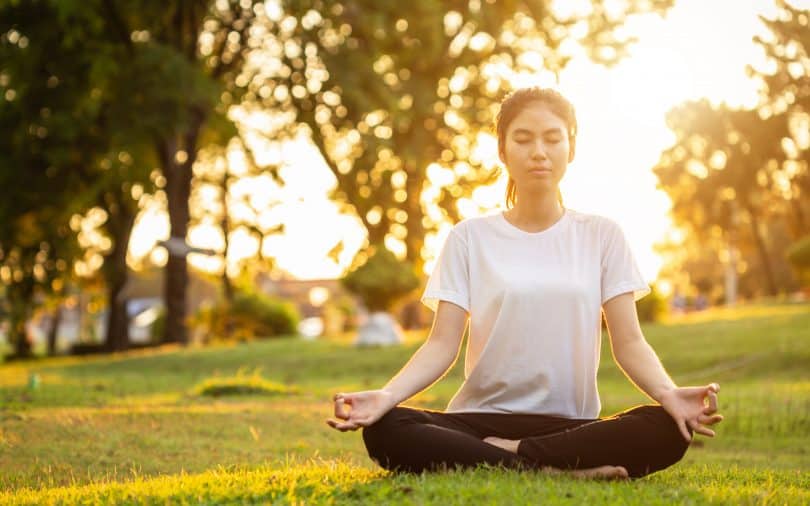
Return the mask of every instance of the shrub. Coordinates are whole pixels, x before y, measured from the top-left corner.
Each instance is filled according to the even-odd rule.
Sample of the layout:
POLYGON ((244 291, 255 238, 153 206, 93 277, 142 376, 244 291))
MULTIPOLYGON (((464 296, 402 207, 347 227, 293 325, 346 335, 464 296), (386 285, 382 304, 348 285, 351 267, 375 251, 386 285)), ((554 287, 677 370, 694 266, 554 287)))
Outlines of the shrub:
POLYGON ((419 286, 419 279, 416 275, 411 263, 401 261, 391 252, 382 246, 376 246, 367 262, 344 277, 341 282, 346 289, 359 296, 369 311, 389 311, 396 300, 406 295, 419 286))
POLYGON ((657 289, 655 285, 651 285, 651 293, 636 302, 638 316, 640 321, 645 322, 653 322, 658 321, 667 313, 667 303, 657 289))
POLYGON ((240 371, 235 376, 225 377, 215 377, 207 379, 200 383, 192 389, 192 394, 202 396, 211 396, 216 397, 230 395, 266 395, 270 396, 294 394, 298 392, 297 388, 273 382, 263 378, 256 372, 250 375, 246 375, 240 371))
POLYGON ((163 339, 167 316, 167 311, 165 307, 162 307, 159 312, 158 316, 152 324, 150 330, 150 340, 152 344, 160 343, 163 339))
POLYGON ((246 290, 239 290, 235 293, 232 304, 223 299, 211 306, 200 308, 190 321, 193 326, 203 326, 204 333, 208 338, 241 339, 272 337, 295 334, 300 320, 299 311, 293 303, 284 299, 246 290))
POLYGON ((787 258, 797 272, 800 282, 804 286, 810 286, 810 234, 794 242, 787 250, 787 258))

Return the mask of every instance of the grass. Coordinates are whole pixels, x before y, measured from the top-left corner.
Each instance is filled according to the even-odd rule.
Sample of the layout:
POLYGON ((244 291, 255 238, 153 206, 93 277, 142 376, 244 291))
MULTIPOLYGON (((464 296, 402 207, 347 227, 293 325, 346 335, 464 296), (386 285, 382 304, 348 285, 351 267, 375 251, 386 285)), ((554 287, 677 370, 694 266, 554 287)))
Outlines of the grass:
MULTIPOLYGON (((717 427, 718 438, 698 440, 677 466, 629 483, 586 482, 487 468, 414 476, 395 476, 379 469, 366 457, 359 432, 338 433, 324 423, 331 410, 330 396, 335 392, 379 387, 404 364, 425 337, 425 332, 410 332, 405 346, 381 349, 353 349, 348 335, 315 341, 288 339, 187 349, 171 346, 103 357, 61 357, 0 365, 0 504, 204 503, 355 504, 585 503, 670 504, 809 504, 810 494, 810 305, 770 304, 699 313, 644 327, 643 331, 678 384, 721 383, 721 411, 727 419, 717 427), (273 389, 283 385, 284 394, 267 396, 263 392, 211 397, 197 394, 202 384, 232 378, 242 385, 263 377, 273 389), (28 389, 30 374, 39 375, 39 388, 28 389)), ((599 380, 604 416, 649 401, 625 379, 613 362, 605 338, 599 380)), ((460 360, 446 378, 406 404, 436 409, 443 408, 463 378, 460 360)))
POLYGON ((216 397, 230 395, 260 395, 271 396, 292 394, 296 392, 296 388, 272 382, 262 377, 257 371, 249 375, 240 370, 235 376, 221 377, 214 377, 204 380, 192 389, 193 395, 216 397))

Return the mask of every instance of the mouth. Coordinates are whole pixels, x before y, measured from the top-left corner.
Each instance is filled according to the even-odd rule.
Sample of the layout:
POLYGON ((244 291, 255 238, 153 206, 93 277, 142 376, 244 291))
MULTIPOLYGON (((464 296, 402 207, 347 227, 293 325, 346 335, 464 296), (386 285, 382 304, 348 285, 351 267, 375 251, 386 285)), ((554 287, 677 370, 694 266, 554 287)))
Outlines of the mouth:
POLYGON ((533 169, 528 172, 531 174, 536 175, 540 175, 551 174, 552 171, 549 169, 533 169))

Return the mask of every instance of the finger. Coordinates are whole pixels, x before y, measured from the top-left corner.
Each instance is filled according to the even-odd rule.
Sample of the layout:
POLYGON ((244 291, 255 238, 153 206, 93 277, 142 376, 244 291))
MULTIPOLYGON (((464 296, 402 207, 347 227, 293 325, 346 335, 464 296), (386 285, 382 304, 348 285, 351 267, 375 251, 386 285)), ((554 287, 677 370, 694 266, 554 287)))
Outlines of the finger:
POLYGON ((352 394, 340 393, 336 393, 333 397, 334 402, 335 401, 343 399, 342 400, 346 403, 344 404, 352 405, 354 399, 354 395, 352 394))
POLYGON ((707 387, 681 387, 677 389, 681 395, 690 396, 702 395, 706 395, 707 387))
POLYGON ((685 422, 682 418, 681 420, 677 420, 677 424, 681 433, 685 439, 688 443, 691 442, 691 435, 690 435, 685 422))
POLYGON ((705 425, 712 425, 718 423, 724 419, 723 415, 717 414, 710 416, 703 414, 698 416, 697 420, 700 424, 705 425))
POLYGON ((717 400, 718 400, 716 392, 710 390, 708 394, 708 406, 709 410, 708 412, 704 411, 707 414, 714 414, 717 410, 717 400))
POLYGON ((371 415, 366 417, 362 418, 356 420, 356 422, 359 426, 366 427, 372 425, 372 419, 371 415))
POLYGON ((327 424, 334 428, 343 432, 350 430, 355 430, 359 428, 355 423, 351 422, 342 422, 332 419, 328 419, 327 424))
POLYGON ((720 387, 718 383, 711 383, 709 386, 709 387, 715 394, 720 392, 719 391, 720 387))
POLYGON ((711 415, 715 414, 716 410, 712 409, 712 407, 710 406, 704 406, 704 407, 701 411, 702 414, 707 415, 711 415))
POLYGON ((337 397, 334 404, 334 416, 344 420, 348 420, 349 416, 349 411, 345 407, 346 399, 343 397, 337 397))
POLYGON ((710 437, 714 437, 716 433, 712 430, 702 426, 697 426, 694 430, 696 431, 694 432, 710 437))

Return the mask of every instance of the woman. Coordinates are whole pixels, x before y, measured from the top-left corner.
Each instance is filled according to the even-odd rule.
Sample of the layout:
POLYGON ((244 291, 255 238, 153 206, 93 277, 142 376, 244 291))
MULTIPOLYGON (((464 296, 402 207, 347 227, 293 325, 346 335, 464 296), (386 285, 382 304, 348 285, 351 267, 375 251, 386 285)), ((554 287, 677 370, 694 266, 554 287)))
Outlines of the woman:
POLYGON ((723 419, 717 412, 718 384, 679 388, 669 377, 640 329, 634 301, 650 292, 619 226, 609 219, 564 208, 558 186, 574 156, 577 125, 572 104, 551 89, 531 88, 516 91, 503 101, 496 123, 499 154, 509 173, 506 212, 464 220, 451 230, 421 300, 437 313, 429 337, 398 374, 380 390, 335 394, 332 427, 342 431, 363 429, 363 438, 370 456, 386 469, 411 472, 485 463, 513 468, 537 468, 553 472, 567 471, 578 477, 613 479, 643 476, 680 461, 695 433, 714 437, 711 426, 723 419), (599 418, 600 404, 596 383, 601 337, 601 310, 605 314, 614 358, 629 379, 658 404, 642 405, 606 418, 599 418), (457 356, 469 315, 470 335, 465 358, 465 380, 443 413, 397 406, 435 382, 450 368, 457 356))

